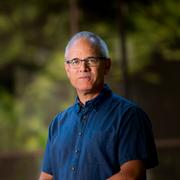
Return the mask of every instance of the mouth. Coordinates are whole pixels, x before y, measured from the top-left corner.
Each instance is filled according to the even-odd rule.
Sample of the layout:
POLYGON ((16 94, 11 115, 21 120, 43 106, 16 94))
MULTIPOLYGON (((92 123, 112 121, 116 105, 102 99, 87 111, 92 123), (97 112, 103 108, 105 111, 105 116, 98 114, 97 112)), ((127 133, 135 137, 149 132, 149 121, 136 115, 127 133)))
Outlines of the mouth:
POLYGON ((77 79, 84 80, 90 80, 90 76, 82 76, 77 79))

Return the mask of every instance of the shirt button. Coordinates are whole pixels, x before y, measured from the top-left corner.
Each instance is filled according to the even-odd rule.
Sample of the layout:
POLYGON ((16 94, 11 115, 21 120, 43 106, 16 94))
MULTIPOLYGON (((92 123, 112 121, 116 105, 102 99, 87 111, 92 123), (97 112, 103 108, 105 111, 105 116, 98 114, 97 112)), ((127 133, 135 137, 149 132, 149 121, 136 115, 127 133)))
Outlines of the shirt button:
POLYGON ((72 171, 75 171, 75 167, 73 165, 71 168, 72 171))
POLYGON ((82 132, 79 132, 78 135, 81 136, 82 136, 82 132))
POLYGON ((77 149, 76 148, 75 153, 78 153, 80 151, 77 149))

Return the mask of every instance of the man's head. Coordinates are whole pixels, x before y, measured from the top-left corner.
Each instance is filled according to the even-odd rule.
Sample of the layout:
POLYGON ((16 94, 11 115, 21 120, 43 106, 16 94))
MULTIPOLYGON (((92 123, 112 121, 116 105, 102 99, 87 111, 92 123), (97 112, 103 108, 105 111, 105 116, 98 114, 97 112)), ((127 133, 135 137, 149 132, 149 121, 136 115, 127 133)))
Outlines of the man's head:
POLYGON ((78 40, 81 39, 85 39, 89 41, 93 46, 94 44, 94 48, 95 46, 99 52, 99 56, 100 55, 103 57, 109 58, 109 53, 106 43, 97 35, 91 32, 83 31, 81 32, 80 32, 76 34, 71 38, 66 47, 65 52, 65 59, 67 59, 68 51, 73 44, 78 40))
POLYGON ((84 31, 76 34, 72 37, 66 47, 65 54, 65 68, 67 75, 70 80, 72 85, 74 86, 78 93, 94 93, 102 88, 104 83, 104 77, 109 71, 111 62, 110 62, 108 50, 107 46, 103 40, 98 36, 93 33, 84 31))

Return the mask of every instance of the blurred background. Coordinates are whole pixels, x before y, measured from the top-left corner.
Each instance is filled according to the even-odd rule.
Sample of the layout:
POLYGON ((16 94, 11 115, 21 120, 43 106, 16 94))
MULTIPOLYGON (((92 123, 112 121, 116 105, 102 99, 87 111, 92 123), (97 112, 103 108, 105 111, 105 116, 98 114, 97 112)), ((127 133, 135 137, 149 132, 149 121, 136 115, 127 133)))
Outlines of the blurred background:
POLYGON ((113 91, 138 103, 148 114, 152 121, 159 157, 160 165, 154 169, 148 171, 149 180, 180 180, 180 175, 179 171, 180 163, 180 106, 179 108, 180 97, 180 12, 179 14, 180 4, 179 0, 115 0, 108 1, 100 0, 30 0, 25 1, 17 0, 8 0, 4 1, 0 1, 0 180, 33 180, 38 179, 43 153, 45 146, 49 123, 56 113, 63 110, 73 103, 76 95, 67 79, 63 68, 64 62, 64 48, 71 35, 79 31, 85 30, 94 32, 101 36, 107 43, 109 47, 112 60, 112 68, 109 76, 107 80, 113 91))

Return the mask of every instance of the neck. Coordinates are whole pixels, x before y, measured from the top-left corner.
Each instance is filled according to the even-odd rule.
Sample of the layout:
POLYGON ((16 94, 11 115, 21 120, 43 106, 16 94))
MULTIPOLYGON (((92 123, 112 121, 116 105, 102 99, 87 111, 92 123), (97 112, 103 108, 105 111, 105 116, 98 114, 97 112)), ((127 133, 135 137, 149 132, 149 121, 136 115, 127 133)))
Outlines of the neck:
POLYGON ((77 94, 79 99, 82 104, 84 104, 88 101, 93 99, 98 96, 103 88, 103 86, 100 87, 95 89, 97 90, 93 91, 79 92, 77 90, 77 94))

